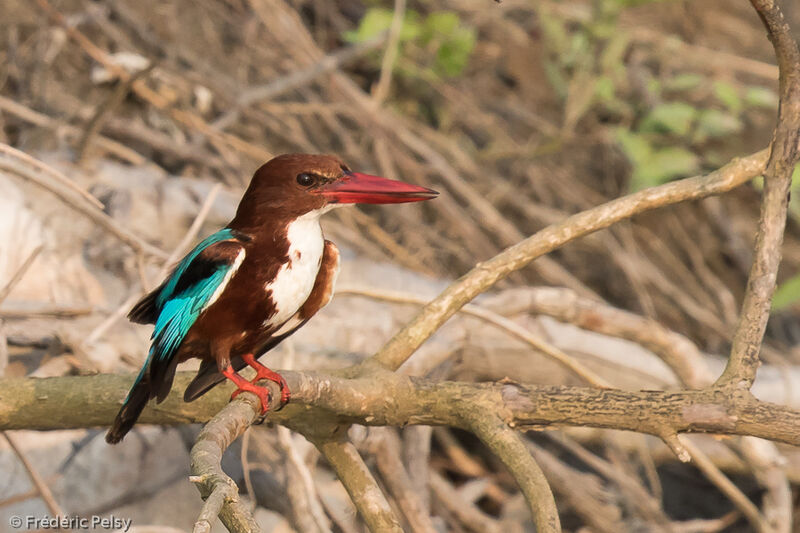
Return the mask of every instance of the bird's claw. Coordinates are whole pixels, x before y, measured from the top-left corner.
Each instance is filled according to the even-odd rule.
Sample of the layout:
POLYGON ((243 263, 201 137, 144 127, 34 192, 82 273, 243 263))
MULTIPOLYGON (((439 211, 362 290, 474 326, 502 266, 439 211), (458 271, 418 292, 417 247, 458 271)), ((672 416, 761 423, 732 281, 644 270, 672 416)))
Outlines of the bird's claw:
POLYGON ((262 374, 261 370, 259 369, 256 376, 253 381, 255 383, 262 379, 266 379, 275 383, 280 387, 280 402, 274 411, 279 411, 284 408, 286 404, 290 401, 291 395, 288 385, 283 376, 264 367, 263 368, 270 374, 264 373, 262 374))
POLYGON ((279 411, 290 401, 291 395, 290 390, 286 381, 283 376, 258 362, 252 354, 245 354, 243 359, 247 364, 256 370, 256 376, 252 379, 252 383, 256 383, 261 380, 264 379, 274 382, 279 386, 281 397, 279 405, 273 410, 279 411))
POLYGON ((235 399, 241 392, 250 392, 256 395, 259 399, 261 403, 261 416, 265 415, 269 410, 272 399, 272 393, 265 387, 258 386, 251 382, 245 382, 240 384, 238 389, 234 391, 231 397, 231 400, 235 399))

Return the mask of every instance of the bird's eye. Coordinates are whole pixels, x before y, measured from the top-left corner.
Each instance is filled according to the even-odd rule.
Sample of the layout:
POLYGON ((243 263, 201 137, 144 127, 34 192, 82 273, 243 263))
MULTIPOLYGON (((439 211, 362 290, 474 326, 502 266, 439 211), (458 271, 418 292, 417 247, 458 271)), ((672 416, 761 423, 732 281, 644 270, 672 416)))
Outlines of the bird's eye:
POLYGON ((305 187, 308 187, 314 184, 316 180, 311 174, 305 173, 300 173, 296 179, 298 184, 305 187))

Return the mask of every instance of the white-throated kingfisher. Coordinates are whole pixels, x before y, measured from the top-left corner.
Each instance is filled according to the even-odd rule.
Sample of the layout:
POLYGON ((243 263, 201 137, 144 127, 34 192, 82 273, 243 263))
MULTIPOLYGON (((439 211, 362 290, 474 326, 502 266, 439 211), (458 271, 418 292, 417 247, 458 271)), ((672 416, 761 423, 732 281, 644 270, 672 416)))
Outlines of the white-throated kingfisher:
POLYGON ((148 357, 106 437, 109 443, 118 443, 132 427, 149 400, 163 401, 170 391, 178 363, 194 358, 201 358, 200 370, 184 392, 184 401, 193 401, 226 378, 238 385, 233 397, 242 391, 253 392, 261 399, 262 415, 270 406, 269 390, 256 384, 261 378, 276 382, 281 390, 280 408, 289 401, 290 392, 283 377, 257 362, 258 358, 294 332, 330 301, 339 267, 339 254, 335 244, 324 239, 319 220, 321 215, 336 206, 358 203, 379 204, 413 202, 434 198, 438 193, 428 188, 351 171, 338 157, 327 155, 287 154, 272 159, 257 170, 241 200, 235 216, 226 227, 207 237, 182 259, 160 286, 142 298, 129 313, 128 318, 136 323, 155 325, 148 357), (237 372, 249 365, 258 372, 251 382, 237 372))

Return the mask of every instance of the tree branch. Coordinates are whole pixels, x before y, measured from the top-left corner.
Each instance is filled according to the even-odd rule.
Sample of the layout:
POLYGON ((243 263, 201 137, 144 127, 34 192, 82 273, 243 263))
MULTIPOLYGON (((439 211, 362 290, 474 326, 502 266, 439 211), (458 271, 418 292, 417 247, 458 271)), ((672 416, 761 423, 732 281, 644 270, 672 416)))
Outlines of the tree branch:
POLYGON ((222 455, 231 443, 237 438, 257 419, 255 402, 249 404, 244 401, 231 402, 215 415, 202 430, 190 452, 191 464, 191 472, 190 481, 195 483, 205 502, 192 533, 209 533, 218 515, 230 533, 257 533, 261 530, 249 510, 239 499, 237 485, 221 468, 222 455))
POLYGON ((759 352, 771 308, 771 301, 775 288, 777 273, 781 258, 781 247, 786 219, 792 173, 800 155, 798 145, 800 138, 800 51, 778 6, 773 0, 751 0, 767 30, 775 51, 780 71, 780 98, 777 125, 774 132, 770 155, 764 175, 764 185, 759 230, 756 238, 755 251, 739 322, 733 340, 730 358, 724 372, 718 381, 717 385, 733 385, 749 389, 754 381, 759 361, 759 352))
POLYGON ((356 507, 369 528, 373 532, 403 532, 398 520, 380 488, 353 444, 347 441, 335 438, 312 440, 334 469, 356 507))
POLYGON ((517 482, 525 496, 533 517, 538 533, 561 532, 560 520, 552 491, 541 469, 527 449, 519 434, 515 433, 504 420, 490 411, 470 410, 469 413, 475 413, 470 428, 481 440, 506 466, 517 482))
POLYGON ((371 359, 388 369, 396 369, 454 314, 469 301, 511 273, 525 266, 535 259, 571 241, 648 210, 684 201, 695 200, 728 191, 763 173, 769 154, 769 150, 763 150, 744 158, 735 159, 723 167, 707 175, 688 178, 637 192, 571 216, 561 223, 549 226, 474 268, 450 286, 426 306, 371 359))
POLYGON ((367 452, 374 454, 377 468, 381 478, 408 522, 410 530, 415 533, 433 533, 437 531, 419 493, 415 488, 402 460, 402 446, 399 438, 393 428, 374 428, 369 431, 369 435, 362 449, 366 448, 367 452))
MULTIPOLYGON (((284 375, 293 393, 293 402, 282 410, 269 415, 270 421, 286 425, 306 435, 313 429, 335 428, 337 424, 389 425, 402 426, 411 424, 446 425, 471 431, 471 421, 464 413, 470 410, 497 413, 511 428, 526 429, 547 426, 585 426, 636 431, 661 437, 664 431, 749 435, 800 446, 800 412, 781 405, 759 401, 748 392, 726 388, 668 391, 630 391, 554 386, 535 386, 510 382, 486 383, 440 382, 404 376, 386 371, 366 377, 348 379, 335 374, 285 371, 284 375)), ((67 429, 109 425, 134 377, 134 376, 105 375, 46 378, 0 378, 0 429, 67 429)), ((207 421, 226 406, 232 386, 219 386, 197 401, 190 403, 182 402, 182 391, 193 377, 193 372, 179 372, 171 393, 162 404, 150 404, 139 419, 144 423, 172 425, 207 421)), ((241 394, 256 410, 257 401, 251 394, 241 394)))

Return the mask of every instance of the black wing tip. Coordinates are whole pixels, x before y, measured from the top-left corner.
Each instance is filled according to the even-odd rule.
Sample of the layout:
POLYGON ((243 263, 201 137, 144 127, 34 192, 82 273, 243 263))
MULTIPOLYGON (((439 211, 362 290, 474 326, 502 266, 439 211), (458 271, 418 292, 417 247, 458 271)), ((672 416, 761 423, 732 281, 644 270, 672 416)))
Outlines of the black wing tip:
POLYGON ((127 318, 132 322, 140 324, 151 324, 155 323, 158 317, 158 314, 156 306, 156 298, 161 289, 158 289, 149 293, 137 302, 127 315, 127 318))
POLYGON ((225 380, 225 377, 220 373, 215 372, 204 375, 198 374, 185 390, 183 400, 188 403, 194 401, 217 385, 225 380))
POLYGON ((208 387, 204 390, 191 390, 187 388, 184 393, 183 400, 185 403, 189 403, 197 399, 210 389, 208 387))

